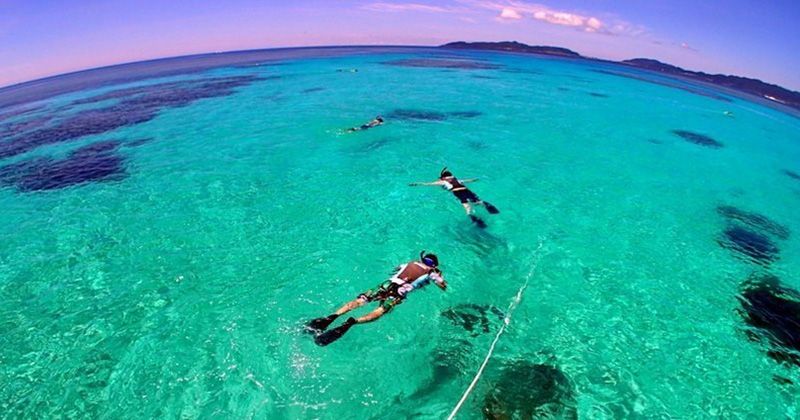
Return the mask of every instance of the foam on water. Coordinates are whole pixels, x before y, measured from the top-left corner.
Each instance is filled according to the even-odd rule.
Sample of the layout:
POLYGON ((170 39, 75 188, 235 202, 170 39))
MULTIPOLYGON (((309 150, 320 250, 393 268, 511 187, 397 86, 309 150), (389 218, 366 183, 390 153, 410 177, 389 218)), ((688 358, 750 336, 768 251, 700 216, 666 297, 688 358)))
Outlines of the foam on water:
MULTIPOLYGON (((504 308, 526 278, 539 238, 545 238, 534 276, 481 379, 459 413, 459 419, 492 416, 486 407, 517 407, 493 393, 518 368, 533 386, 570 385, 562 403, 581 418, 640 417, 797 417, 798 371, 782 341, 769 338, 756 304, 786 301, 764 295, 777 290, 800 290, 800 183, 791 175, 800 172, 800 119, 705 87, 677 86, 626 68, 624 78, 606 64, 489 53, 422 51, 360 50, 258 61, 262 65, 219 64, 193 72, 92 87, 0 112, 0 333, 0 408, 7 417, 205 417, 328 418, 445 417, 471 381, 500 325, 489 308, 504 308), (316 346, 301 326, 385 279, 393 266, 415 257, 422 248, 437 253, 450 286, 446 293, 427 287, 378 322, 356 326, 342 339, 324 349, 316 346), (444 165, 463 177, 480 177, 473 190, 502 210, 500 215, 480 214, 489 226, 482 231, 471 224, 454 198, 435 188, 408 188, 408 182, 433 180, 444 165), (380 127, 347 135, 342 130, 370 121, 377 114, 388 118, 380 127), (750 278, 779 280, 780 287, 747 289, 750 278), (479 315, 448 319, 447 308, 473 308, 479 315), (90 125, 92 115, 103 115, 102 126, 90 125)), ((560 396, 531 388, 530 395, 560 396)), ((547 405, 517 409, 546 411, 547 405)))

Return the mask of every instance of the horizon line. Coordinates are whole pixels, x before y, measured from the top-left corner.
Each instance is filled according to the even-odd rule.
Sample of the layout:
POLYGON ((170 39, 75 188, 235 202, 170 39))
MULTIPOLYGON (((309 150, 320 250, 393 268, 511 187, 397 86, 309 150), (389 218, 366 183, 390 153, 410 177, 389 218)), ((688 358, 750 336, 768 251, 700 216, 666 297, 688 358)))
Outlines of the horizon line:
MULTIPOLYGON (((216 51, 178 55, 155 57, 142 60, 128 61, 94 67, 85 68, 28 80, 7 85, 0 86, 0 94, 7 90, 14 88, 71 75, 76 75, 82 73, 136 64, 204 56, 219 54, 232 54, 265 51, 312 49, 359 48, 437 48, 450 43, 458 42, 475 43, 482 42, 491 43, 514 42, 533 47, 541 47, 564 48, 577 53, 580 57, 563 57, 570 59, 579 59, 610 62, 611 63, 624 64, 624 60, 619 61, 603 58, 586 56, 570 48, 553 45, 533 45, 517 41, 459 41, 448 41, 443 44, 427 45, 379 44, 366 44, 317 45, 267 47, 236 50, 216 51)), ((705 73, 711 75, 740 77, 758 81, 776 86, 791 92, 800 93, 800 92, 790 89, 778 84, 751 77, 719 73, 705 73)), ((479 50, 500 53, 507 53, 529 55, 539 55, 556 58, 551 55, 499 50, 479 50)), ((671 66, 673 64, 646 57, 633 57, 625 60, 637 59, 641 58, 654 60, 671 66)), ((702 70, 693 70, 675 66, 683 70, 695 72, 705 72, 702 70)))

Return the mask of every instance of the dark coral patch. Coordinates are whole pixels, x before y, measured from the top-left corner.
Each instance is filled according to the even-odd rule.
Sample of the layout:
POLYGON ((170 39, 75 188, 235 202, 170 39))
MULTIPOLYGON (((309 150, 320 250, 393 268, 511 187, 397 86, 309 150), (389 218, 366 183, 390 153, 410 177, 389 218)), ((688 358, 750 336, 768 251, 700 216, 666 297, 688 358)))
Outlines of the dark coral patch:
POLYGON ((139 95, 162 91, 165 92, 180 88, 188 87, 193 82, 189 81, 181 81, 177 82, 169 82, 125 88, 112 90, 108 92, 79 99, 73 101, 70 105, 81 105, 92 104, 104 101, 116 99, 122 99, 139 95))
POLYGON ((773 262, 778 258, 779 248, 765 235, 748 229, 742 226, 732 225, 727 228, 718 242, 723 248, 729 249, 735 252, 747 261, 766 266, 773 262))
POLYGON ((485 419, 540 418, 577 419, 575 392, 572 383, 566 375, 556 367, 543 364, 534 364, 527 361, 520 360, 509 364, 503 368, 503 373, 498 381, 487 394, 484 399, 482 413, 485 419))
POLYGON ((2 122, 14 118, 22 116, 39 111, 44 109, 46 107, 43 105, 36 105, 38 106, 15 107, 4 112, 0 113, 0 122, 2 122))
POLYGON ((117 103, 104 107, 86 110, 64 119, 53 125, 31 131, 19 133, 6 142, 0 143, 0 158, 14 156, 34 149, 40 146, 68 141, 91 135, 101 134, 119 128, 143 123, 154 119, 163 108, 183 107, 201 99, 231 95, 235 88, 249 84, 258 79, 254 76, 239 76, 181 82, 172 82, 117 90, 78 101, 75 103, 91 103, 114 99, 120 99, 117 103))
POLYGON ((743 284, 743 289, 739 298, 741 305, 740 313, 748 325, 754 328, 749 337, 756 341, 766 342, 771 348, 767 351, 768 356, 782 363, 790 363, 800 366, 800 293, 792 289, 781 285, 779 279, 773 276, 766 276, 749 280, 743 284))
POLYGON ((390 119, 410 121, 442 121, 446 120, 450 117, 461 118, 474 118, 483 115, 483 113, 478 111, 454 111, 445 113, 441 112, 425 110, 407 109, 397 109, 386 115, 390 119))
POLYGON ((462 118, 475 118, 483 115, 483 113, 478 111, 455 111, 453 112, 449 112, 448 115, 453 117, 462 118))
POLYGON ((482 333, 486 333, 490 332, 492 323, 503 319, 504 315, 502 311, 495 307, 490 305, 480 305, 468 303, 457 305, 442 312, 441 315, 449 320, 455 325, 462 327, 472 335, 476 336, 482 333))
POLYGON ((688 142, 699 145, 707 147, 716 148, 720 148, 725 145, 712 138, 708 136, 701 134, 689 131, 683 130, 672 130, 673 133, 679 136, 688 142))
POLYGON ((43 116, 32 117, 17 121, 9 122, 0 125, 0 139, 10 139, 28 131, 38 129, 43 127, 53 119, 52 115, 41 115, 43 116))
POLYGON ((731 221, 742 223, 753 228, 769 234, 783 240, 789 239, 790 231, 787 227, 776 222, 758 213, 745 211, 732 206, 723 205, 717 207, 717 212, 731 221))
POLYGON ((388 119, 401 120, 408 120, 431 121, 443 121, 447 119, 447 115, 446 114, 434 111, 429 111, 409 109, 397 109, 387 114, 388 119))
POLYGON ((793 179, 798 180, 800 180, 800 174, 797 173, 790 170, 783 170, 782 172, 786 175, 793 179))
POLYGON ((72 105, 89 104, 115 99, 124 99, 142 96, 149 98, 146 102, 152 102, 152 100, 161 99, 161 106, 184 106, 198 99, 221 96, 226 96, 233 93, 232 89, 250 84, 255 81, 264 80, 264 78, 251 75, 239 76, 220 77, 160 83, 113 90, 105 93, 74 101, 72 105))
POLYGON ((123 179, 126 175, 124 165, 124 160, 116 151, 122 143, 115 141, 101 141, 75 150, 63 159, 41 158, 35 158, 9 165, 0 168, 0 185, 14 186, 20 191, 24 192, 59 189, 90 182, 118 180, 123 179))
POLYGON ((384 62, 382 64, 394 66, 407 67, 430 68, 458 69, 467 70, 482 70, 497 69, 501 67, 494 64, 469 60, 451 59, 416 58, 411 58, 407 59, 401 59, 384 62))
POLYGON ((588 94, 594 97, 604 98, 608 98, 609 96, 610 95, 600 93, 592 92, 591 92, 588 94))
POLYGON ((129 147, 138 147, 145 144, 152 142, 153 138, 145 138, 141 139, 137 139, 124 142, 124 146, 129 147))

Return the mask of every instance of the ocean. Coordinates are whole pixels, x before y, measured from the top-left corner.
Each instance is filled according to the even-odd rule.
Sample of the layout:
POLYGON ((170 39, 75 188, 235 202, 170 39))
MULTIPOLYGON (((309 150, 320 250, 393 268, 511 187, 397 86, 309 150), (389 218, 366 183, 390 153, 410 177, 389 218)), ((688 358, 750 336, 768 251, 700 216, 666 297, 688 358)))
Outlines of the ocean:
POLYGON ((712 87, 601 62, 490 52, 364 47, 243 52, 137 63, 62 76, 0 91, 0 265, 0 410, 3 418, 330 418, 347 419, 446 418, 473 380, 505 318, 509 324, 457 418, 748 418, 781 419, 799 417, 800 283, 800 118, 712 87), (330 346, 319 347, 303 326, 384 281, 396 265, 416 259, 421 250, 437 253, 449 289, 422 288, 376 322, 356 326, 330 346), (501 210, 496 216, 476 209, 486 228, 472 224, 453 195, 434 187, 408 187, 409 182, 435 181, 444 166, 463 178, 480 178, 469 188, 501 210), (347 133, 379 115, 386 120, 380 127, 347 133), (508 307, 525 283, 519 305, 508 307))

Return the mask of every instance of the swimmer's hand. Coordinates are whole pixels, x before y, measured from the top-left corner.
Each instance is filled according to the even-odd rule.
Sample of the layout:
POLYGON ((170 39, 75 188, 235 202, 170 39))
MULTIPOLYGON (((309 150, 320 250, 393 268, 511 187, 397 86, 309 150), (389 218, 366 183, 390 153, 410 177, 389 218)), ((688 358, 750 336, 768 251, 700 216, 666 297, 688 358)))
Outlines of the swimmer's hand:
POLYGON ((417 182, 411 182, 413 183, 409 183, 408 186, 415 187, 413 186, 418 186, 421 184, 417 182))

